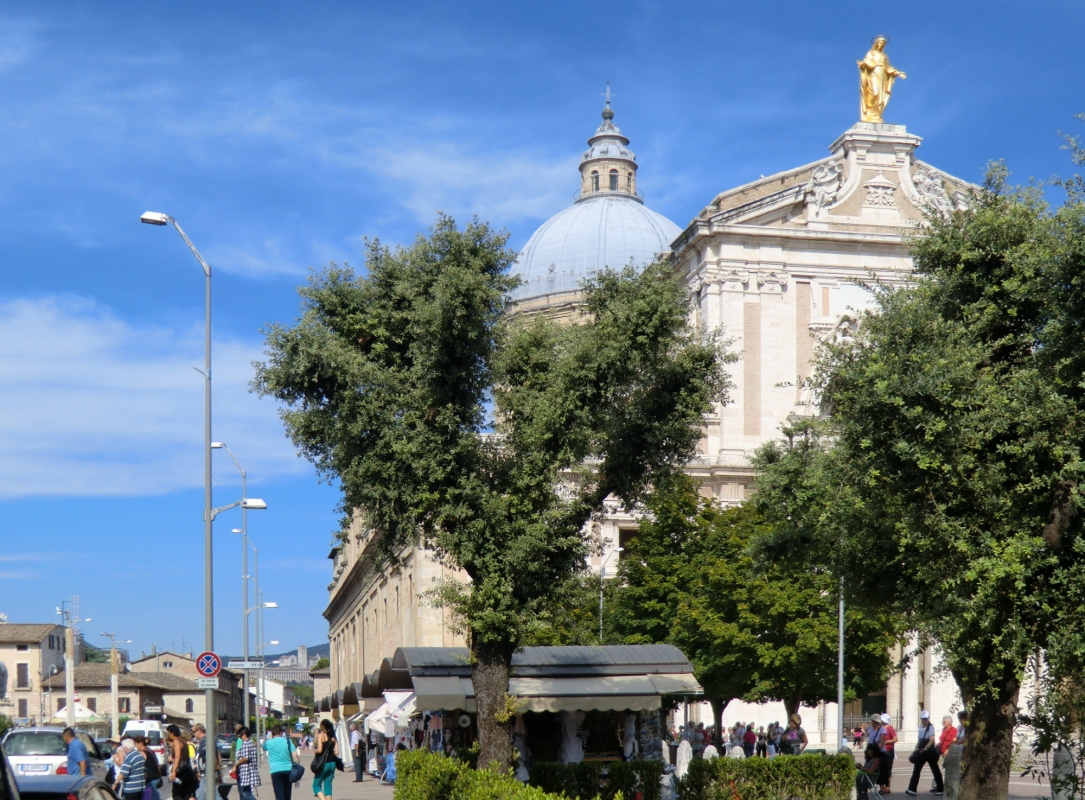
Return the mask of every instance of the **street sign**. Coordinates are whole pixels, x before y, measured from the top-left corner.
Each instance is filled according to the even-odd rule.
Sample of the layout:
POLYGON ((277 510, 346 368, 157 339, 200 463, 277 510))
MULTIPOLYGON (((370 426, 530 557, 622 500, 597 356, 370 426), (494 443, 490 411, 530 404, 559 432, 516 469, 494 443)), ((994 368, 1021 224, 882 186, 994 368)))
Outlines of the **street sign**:
POLYGON ((266 716, 268 712, 268 707, 262 704, 259 708, 259 712, 261 716, 266 716))
POLYGON ((300 732, 304 730, 304 726, 300 721, 296 723, 295 727, 296 731, 300 732))
POLYGON ((196 680, 198 689, 211 689, 218 690, 220 687, 219 678, 215 677, 216 678, 199 678, 196 680))
POLYGON ((221 659, 218 655, 212 652, 203 652, 197 658, 196 663, 197 669, 201 676, 209 678, 215 677, 220 673, 222 665, 221 659))
POLYGON ((300 716, 298 719, 298 723, 301 724, 309 724, 310 720, 311 719, 307 716, 300 716))
POLYGON ((227 665, 229 669, 244 670, 259 670, 264 668, 264 662, 258 661, 230 660, 227 665))
POLYGON ((163 707, 159 705, 146 705, 144 708, 144 713, 149 715, 152 714, 159 714, 163 713, 163 707))

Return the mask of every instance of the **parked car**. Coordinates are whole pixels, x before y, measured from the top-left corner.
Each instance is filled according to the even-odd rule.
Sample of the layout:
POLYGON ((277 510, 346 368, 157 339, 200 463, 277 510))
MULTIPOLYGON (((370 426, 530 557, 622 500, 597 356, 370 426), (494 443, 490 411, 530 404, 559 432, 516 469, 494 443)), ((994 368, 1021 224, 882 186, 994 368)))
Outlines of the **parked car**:
POLYGON ((20 796, 11 766, 7 759, 3 749, 2 744, 0 744, 0 800, 20 800, 20 796))
MULTIPOLYGON (((63 739, 61 727, 14 728, 4 737, 3 746, 17 781, 25 777, 34 778, 67 774, 67 748, 63 739)), ((108 767, 92 737, 84 731, 76 730, 76 735, 86 748, 89 762, 90 774, 101 780, 105 779, 108 767)))
POLYGON ((218 734, 215 741, 216 751, 219 757, 223 761, 227 761, 232 760, 235 743, 238 737, 234 734, 218 734))
POLYGON ((118 800, 117 796, 109 785, 93 776, 54 775, 45 777, 16 777, 21 800, 118 800))
POLYGON ((117 746, 111 739, 103 738, 95 738, 94 740, 99 749, 99 753, 103 760, 108 762, 117 746))

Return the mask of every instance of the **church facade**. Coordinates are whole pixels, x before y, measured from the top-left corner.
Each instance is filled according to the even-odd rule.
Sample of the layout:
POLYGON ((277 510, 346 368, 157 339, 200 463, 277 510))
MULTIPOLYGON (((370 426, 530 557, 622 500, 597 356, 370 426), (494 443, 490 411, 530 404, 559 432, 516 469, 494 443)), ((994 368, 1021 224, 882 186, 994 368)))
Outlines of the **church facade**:
MULTIPOLYGON (((691 295, 694 321, 708 328, 721 328, 740 358, 732 367, 732 399, 706 417, 699 453, 687 467, 705 496, 727 506, 748 498, 753 475, 748 459, 754 448, 776 437, 788 416, 814 413, 804 387, 818 342, 830 336, 847 335, 856 313, 870 302, 861 282, 906 282, 911 269, 909 243, 926 209, 949 210, 965 202, 970 186, 915 157, 922 140, 900 125, 859 121, 830 144, 826 158, 717 194, 684 229, 648 208, 637 185, 638 164, 627 137, 617 127, 609 98, 580 163, 580 189, 573 204, 540 226, 522 250, 515 268, 523 281, 514 294, 518 313, 570 318, 576 313, 580 282, 604 267, 643 266, 662 256, 670 257, 691 295)), ((420 549, 404 553, 403 565, 393 572, 381 571, 361 520, 356 518, 345 539, 328 554, 334 565, 327 610, 331 647, 331 701, 345 716, 365 706, 363 683, 400 646, 463 645, 441 610, 427 604, 422 595, 448 572, 420 549)), ((956 702, 956 688, 941 673, 935 652, 927 651, 891 680, 884 695, 846 708, 850 720, 873 708, 889 711, 904 743, 914 734, 920 710, 945 714, 956 702)), ((590 565, 605 577, 612 576, 624 541, 636 533, 636 520, 614 507, 597 533, 600 550, 590 565)), ((804 724, 813 742, 837 742, 835 704, 804 710, 804 724)), ((786 718, 782 705, 735 703, 728 705, 723 722, 752 721, 759 725, 786 718)), ((707 707, 690 709, 693 719, 711 719, 707 707)))

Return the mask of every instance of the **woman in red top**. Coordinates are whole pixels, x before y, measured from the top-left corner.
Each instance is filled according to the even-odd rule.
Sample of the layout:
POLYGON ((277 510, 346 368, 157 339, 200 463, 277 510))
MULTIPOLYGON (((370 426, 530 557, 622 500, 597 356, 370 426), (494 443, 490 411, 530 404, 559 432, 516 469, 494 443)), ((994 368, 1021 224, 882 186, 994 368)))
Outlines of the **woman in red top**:
POLYGON ((939 740, 939 749, 942 756, 946 754, 951 746, 956 743, 957 735, 957 730, 953 725, 953 718, 948 715, 943 717, 942 722, 943 726, 939 740))

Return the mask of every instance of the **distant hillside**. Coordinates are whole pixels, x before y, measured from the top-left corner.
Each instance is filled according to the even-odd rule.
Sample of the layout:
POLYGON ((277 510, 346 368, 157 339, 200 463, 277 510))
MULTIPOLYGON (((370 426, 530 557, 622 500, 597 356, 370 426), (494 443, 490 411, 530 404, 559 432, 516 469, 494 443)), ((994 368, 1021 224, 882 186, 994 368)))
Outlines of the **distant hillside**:
MULTIPOLYGON (((315 658, 330 657, 330 644, 326 642, 325 643, 308 647, 308 654, 311 659, 315 658)), ((296 655, 297 651, 296 648, 275 654, 265 654, 264 659, 265 663, 269 664, 277 660, 286 655, 296 655)), ((243 656, 237 655, 224 656, 227 661, 232 660, 242 660, 243 656)), ((251 658, 256 659, 255 654, 250 654, 251 658)))

